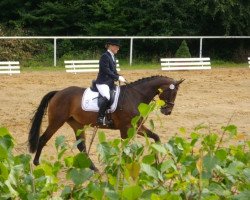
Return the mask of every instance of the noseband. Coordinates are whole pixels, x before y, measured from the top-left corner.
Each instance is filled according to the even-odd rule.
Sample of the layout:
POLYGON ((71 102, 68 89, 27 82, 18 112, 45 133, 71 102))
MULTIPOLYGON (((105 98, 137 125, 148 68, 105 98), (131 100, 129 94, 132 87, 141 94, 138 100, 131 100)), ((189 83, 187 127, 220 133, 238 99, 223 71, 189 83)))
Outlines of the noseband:
POLYGON ((175 104, 172 102, 164 101, 165 105, 160 107, 163 109, 164 109, 168 107, 170 105, 172 108, 175 104))

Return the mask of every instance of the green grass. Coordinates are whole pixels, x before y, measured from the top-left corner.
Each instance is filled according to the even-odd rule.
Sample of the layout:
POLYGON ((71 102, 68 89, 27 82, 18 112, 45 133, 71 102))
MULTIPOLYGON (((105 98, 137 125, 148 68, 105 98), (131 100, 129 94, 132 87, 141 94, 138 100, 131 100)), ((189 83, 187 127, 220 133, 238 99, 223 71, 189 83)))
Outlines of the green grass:
MULTIPOLYGON (((38 62, 32 61, 34 62, 23 63, 22 71, 28 71, 26 72, 33 71, 63 71, 65 70, 63 62, 63 60, 58 60, 57 63, 57 67, 53 66, 53 61, 48 61, 38 62)), ((154 62, 150 62, 136 61, 135 59, 130 67, 129 60, 125 59, 127 60, 119 60, 121 69, 128 70, 143 70, 147 69, 148 70, 159 69, 161 68, 160 63, 154 62)), ((248 63, 239 63, 227 62, 219 60, 216 60, 211 62, 212 69, 213 68, 248 68, 248 63)))
POLYGON ((211 63, 212 69, 213 67, 220 68, 247 68, 249 66, 247 62, 245 63, 239 63, 229 62, 218 60, 214 60, 216 61, 212 61, 211 63))
POLYGON ((45 66, 47 67, 41 66, 31 66, 29 67, 22 67, 21 70, 26 72, 41 71, 65 71, 65 68, 61 66, 45 66))

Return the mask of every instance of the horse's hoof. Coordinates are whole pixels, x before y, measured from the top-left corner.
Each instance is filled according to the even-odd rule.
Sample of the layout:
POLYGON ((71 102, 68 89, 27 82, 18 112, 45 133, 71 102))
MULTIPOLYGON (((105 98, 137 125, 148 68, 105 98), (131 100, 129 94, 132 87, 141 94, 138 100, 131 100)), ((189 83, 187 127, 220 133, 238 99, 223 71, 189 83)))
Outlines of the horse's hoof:
POLYGON ((37 166, 40 164, 39 161, 40 160, 35 160, 34 159, 33 164, 37 166))
POLYGON ((99 172, 98 168, 94 167, 95 168, 89 168, 92 170, 97 173, 99 172))
POLYGON ((90 167, 90 169, 96 172, 99 172, 98 168, 97 168, 92 164, 90 167))
POLYGON ((160 137, 158 136, 157 135, 154 139, 156 143, 161 143, 160 137))

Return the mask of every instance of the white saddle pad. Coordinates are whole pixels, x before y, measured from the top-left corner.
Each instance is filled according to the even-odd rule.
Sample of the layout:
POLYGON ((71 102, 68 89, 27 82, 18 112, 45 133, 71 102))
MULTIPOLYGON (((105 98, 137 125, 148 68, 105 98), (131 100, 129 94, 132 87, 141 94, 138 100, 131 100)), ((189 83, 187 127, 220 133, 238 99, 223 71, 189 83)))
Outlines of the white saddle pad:
MULTIPOLYGON (((97 112, 99 111, 98 102, 98 97, 99 93, 98 92, 94 92, 89 88, 88 88, 84 91, 81 104, 83 110, 88 111, 97 112)), ((112 104, 110 109, 106 110, 110 113, 114 112, 116 110, 118 102, 118 100, 120 92, 120 87, 116 86, 115 98, 113 104, 112 104)))

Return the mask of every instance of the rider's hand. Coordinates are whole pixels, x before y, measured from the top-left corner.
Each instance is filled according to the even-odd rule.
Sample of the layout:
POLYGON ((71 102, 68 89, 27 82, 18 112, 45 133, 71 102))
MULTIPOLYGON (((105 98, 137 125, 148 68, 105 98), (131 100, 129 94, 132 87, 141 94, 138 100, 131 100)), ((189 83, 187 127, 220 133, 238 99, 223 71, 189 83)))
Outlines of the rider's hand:
POLYGON ((118 80, 125 83, 126 82, 127 82, 125 78, 123 76, 119 76, 119 79, 118 80))

